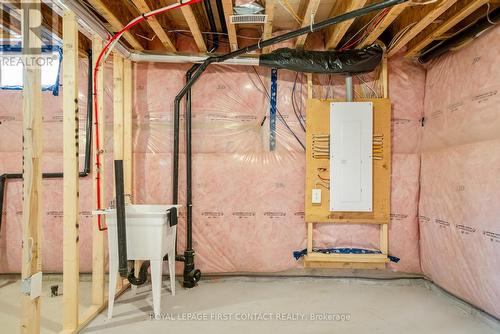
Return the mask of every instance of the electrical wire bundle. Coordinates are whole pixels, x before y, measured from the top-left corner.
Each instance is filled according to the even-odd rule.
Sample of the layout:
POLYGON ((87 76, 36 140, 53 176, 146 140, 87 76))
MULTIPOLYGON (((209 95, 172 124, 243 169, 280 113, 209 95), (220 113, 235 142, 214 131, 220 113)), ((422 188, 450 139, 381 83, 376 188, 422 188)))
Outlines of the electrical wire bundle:
POLYGON ((322 176, 321 173, 325 173, 329 170, 326 168, 325 168, 319 167, 321 168, 317 168, 317 178, 315 181, 315 187, 320 186, 321 186, 328 190, 330 189, 330 179, 331 178, 322 176))
POLYGON ((384 140, 383 134, 375 134, 373 137, 373 148, 372 158, 375 160, 383 160, 383 138, 384 140))
POLYGON ((389 8, 386 8, 373 17, 368 23, 355 33, 352 37, 348 39, 340 49, 340 51, 344 51, 353 47, 354 47, 360 43, 377 27, 379 23, 383 20, 390 10, 389 8), (359 35, 359 37, 355 37, 359 35))
POLYGON ((313 134, 312 137, 312 157, 315 159, 329 159, 330 152, 329 135, 327 134, 313 134))
MULTIPOLYGON (((299 74, 300 73, 296 73, 296 74, 292 90, 291 97, 292 107, 295 115, 301 127, 304 132, 306 131, 305 119, 302 113, 302 109, 303 105, 302 102, 302 97, 298 97, 300 98, 300 107, 299 109, 299 104, 296 100, 296 94, 295 96, 297 85, 297 81, 299 74)), ((300 85, 300 93, 302 93, 303 77, 303 72, 302 75, 300 85)))

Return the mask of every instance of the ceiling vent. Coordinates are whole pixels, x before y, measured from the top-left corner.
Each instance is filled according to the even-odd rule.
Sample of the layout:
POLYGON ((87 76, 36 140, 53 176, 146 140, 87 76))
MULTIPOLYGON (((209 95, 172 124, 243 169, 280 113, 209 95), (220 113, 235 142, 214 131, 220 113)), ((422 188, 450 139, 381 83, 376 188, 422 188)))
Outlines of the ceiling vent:
POLYGON ((244 15, 231 15, 230 18, 230 23, 233 24, 263 24, 267 22, 267 15, 263 14, 246 14, 244 15))

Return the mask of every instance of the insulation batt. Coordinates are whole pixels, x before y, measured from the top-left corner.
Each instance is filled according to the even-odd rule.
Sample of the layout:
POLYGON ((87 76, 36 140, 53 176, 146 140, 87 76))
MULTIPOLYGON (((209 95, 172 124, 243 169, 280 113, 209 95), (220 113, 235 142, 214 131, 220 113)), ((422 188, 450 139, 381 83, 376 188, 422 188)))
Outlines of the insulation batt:
MULTIPOLYGON (((283 124, 277 121, 277 151, 268 152, 269 124, 265 116, 269 114, 268 100, 252 67, 211 66, 193 87, 193 178, 194 246, 197 266, 204 272, 277 272, 301 267, 303 263, 293 260, 292 252, 306 247, 306 231, 304 221, 304 198, 305 156, 303 150, 283 124)), ((423 114, 425 70, 398 58, 389 62, 390 96, 393 102, 393 162, 390 237, 390 253, 402 259, 399 263, 389 265, 392 270, 420 273, 417 208, 418 204, 421 126, 419 121, 423 114)), ((166 204, 171 202, 172 127, 173 99, 182 86, 188 65, 143 63, 134 66, 135 82, 133 132, 133 198, 136 203, 166 204)), ((42 264, 44 272, 62 272, 62 180, 43 180, 44 207, 42 264)), ((21 91, 0 91, 2 98, 0 104, 0 172, 20 172, 22 163, 21 134, 22 114, 21 91)), ((9 180, 7 186, 4 221, 0 242, 0 272, 21 272, 21 180, 9 180)), ((345 247, 378 248, 378 232, 374 226, 361 225, 357 226, 318 224, 314 232, 317 247, 345 247)), ((62 99, 44 92, 44 171, 62 171, 62 99)), ((91 270, 91 213, 93 209, 91 178, 80 179, 80 263, 82 273, 91 270)), ((112 150, 112 66, 105 67, 106 156, 106 202, 113 197, 112 150)), ((305 138, 292 109, 291 94, 296 73, 280 69, 278 87, 278 108, 285 120, 303 142, 305 138)), ((343 79, 317 75, 314 82, 315 97, 344 98, 343 79)), ((79 71, 81 155, 83 161, 86 90, 86 62, 82 61, 79 71)), ((180 204, 185 202, 185 188, 184 147, 181 139, 180 176, 180 204)), ((185 247, 185 211, 181 210, 179 226, 179 252, 185 247)), ((306 89, 305 76, 299 75, 297 98, 305 108, 306 89)), ((313 33, 307 45, 314 50, 322 50, 322 38, 313 33)), ((176 44, 179 50, 192 48, 192 40, 180 35, 176 44)), ((269 90, 269 69, 257 68, 258 73, 269 90)), ((272 48, 294 46, 292 40, 272 48)))
POLYGON ((420 218, 422 267, 425 274, 445 289, 500 318, 500 190, 500 57, 500 28, 496 27, 456 53, 449 53, 431 63, 428 69, 425 96, 425 123, 423 134, 420 209, 420 218))

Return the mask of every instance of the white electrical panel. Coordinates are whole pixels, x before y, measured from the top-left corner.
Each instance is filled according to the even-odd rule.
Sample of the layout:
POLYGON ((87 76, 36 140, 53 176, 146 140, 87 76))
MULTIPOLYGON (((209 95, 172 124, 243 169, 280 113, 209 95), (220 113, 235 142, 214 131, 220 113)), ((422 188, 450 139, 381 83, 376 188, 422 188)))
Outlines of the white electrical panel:
POLYGON ((330 108, 330 211, 365 212, 372 212, 372 159, 373 125, 373 104, 369 102, 332 102, 330 108))

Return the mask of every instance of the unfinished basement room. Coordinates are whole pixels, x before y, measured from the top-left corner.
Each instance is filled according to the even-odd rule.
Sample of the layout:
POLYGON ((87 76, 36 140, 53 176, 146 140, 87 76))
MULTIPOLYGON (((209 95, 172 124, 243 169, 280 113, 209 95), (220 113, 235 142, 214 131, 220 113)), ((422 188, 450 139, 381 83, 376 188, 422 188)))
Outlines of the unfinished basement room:
POLYGON ((11 334, 263 333, 282 334, 500 334, 500 0, 0 0, 0 333, 11 334))

